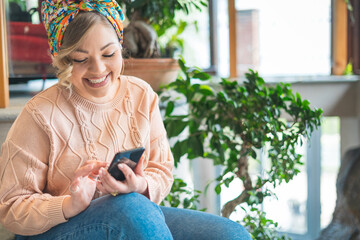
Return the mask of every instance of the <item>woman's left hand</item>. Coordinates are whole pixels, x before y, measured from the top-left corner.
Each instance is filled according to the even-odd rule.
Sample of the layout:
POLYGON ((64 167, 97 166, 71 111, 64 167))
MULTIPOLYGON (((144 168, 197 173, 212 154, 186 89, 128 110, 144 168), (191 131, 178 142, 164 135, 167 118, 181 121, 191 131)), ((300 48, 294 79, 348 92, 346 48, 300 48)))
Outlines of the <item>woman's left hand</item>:
POLYGON ((107 170, 103 168, 100 169, 99 176, 99 180, 97 184, 98 190, 105 194, 113 194, 111 195, 123 194, 132 192, 136 192, 147 196, 148 188, 147 181, 146 181, 143 169, 143 164, 146 156, 142 156, 139 161, 134 171, 127 165, 123 163, 118 164, 118 168, 122 171, 125 177, 125 181, 120 181, 116 180, 113 176, 111 176, 107 170))

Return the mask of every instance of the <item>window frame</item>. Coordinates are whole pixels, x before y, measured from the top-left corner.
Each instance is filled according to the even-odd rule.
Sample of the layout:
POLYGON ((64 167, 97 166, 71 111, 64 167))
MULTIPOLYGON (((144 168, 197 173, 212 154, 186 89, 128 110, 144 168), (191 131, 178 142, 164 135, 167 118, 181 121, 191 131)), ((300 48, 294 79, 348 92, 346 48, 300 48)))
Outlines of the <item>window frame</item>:
POLYGON ((347 17, 347 26, 348 24, 347 33, 347 63, 352 63, 353 69, 353 73, 359 76, 360 72, 360 1, 350 0, 350 2, 353 8, 352 12, 349 12, 348 16, 347 17))

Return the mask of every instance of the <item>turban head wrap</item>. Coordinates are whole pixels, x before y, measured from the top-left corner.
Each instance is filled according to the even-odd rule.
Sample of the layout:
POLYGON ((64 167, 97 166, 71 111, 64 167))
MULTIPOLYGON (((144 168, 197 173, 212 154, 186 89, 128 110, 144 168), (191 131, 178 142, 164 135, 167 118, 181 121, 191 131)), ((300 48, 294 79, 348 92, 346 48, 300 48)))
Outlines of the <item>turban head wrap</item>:
POLYGON ((84 0, 80 1, 72 0, 46 0, 42 2, 42 16, 48 36, 50 51, 53 56, 56 56, 58 51, 59 51, 66 28, 71 21, 75 18, 78 13, 82 11, 87 12, 96 11, 108 19, 108 20, 114 28, 121 44, 122 43, 123 37, 123 27, 124 15, 118 3, 114 0, 84 0))

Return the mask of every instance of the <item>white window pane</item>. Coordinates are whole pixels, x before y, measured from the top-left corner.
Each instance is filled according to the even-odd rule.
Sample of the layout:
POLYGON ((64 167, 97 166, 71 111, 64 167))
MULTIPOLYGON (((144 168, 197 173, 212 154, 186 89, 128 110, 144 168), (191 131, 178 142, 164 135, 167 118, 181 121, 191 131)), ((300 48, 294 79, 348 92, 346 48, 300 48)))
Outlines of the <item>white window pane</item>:
MULTIPOLYGON (((183 56, 188 66, 195 66, 199 67, 203 69, 209 68, 211 64, 210 57, 210 38, 209 11, 207 7, 202 7, 201 11, 192 8, 189 16, 182 12, 178 12, 176 15, 176 21, 180 23, 180 20, 184 21, 188 23, 184 31, 176 38, 183 41, 183 53, 177 52, 174 57, 176 57, 180 54, 183 56)), ((167 32, 166 35, 159 38, 160 44, 163 46, 171 39, 176 35, 177 30, 176 26, 167 32)))
MULTIPOLYGON (((259 39, 254 39, 255 43, 251 45, 246 44, 238 47, 254 47, 251 51, 258 55, 259 62, 256 68, 262 76, 289 75, 326 75, 330 74, 330 60, 331 0, 326 0, 238 0, 236 3, 236 9, 240 11, 247 10, 256 10, 258 14, 257 18, 253 20, 253 33, 248 32, 259 39)), ((247 60, 248 59, 237 59, 239 64, 247 60)), ((247 24, 238 20, 237 24, 247 24)), ((247 36, 237 36, 238 40, 247 36)))
POLYGON ((209 18, 208 9, 204 8, 201 12, 196 12, 190 15, 187 20, 192 21, 197 21, 198 31, 196 29, 194 25, 186 29, 183 34, 184 38, 184 54, 183 54, 187 64, 190 66, 196 66, 204 69, 209 68, 211 64, 210 61, 210 39, 209 18))
POLYGON ((299 234, 307 234, 307 213, 306 209, 307 205, 307 194, 308 190, 307 183, 306 160, 306 148, 307 144, 305 139, 303 139, 303 146, 298 146, 297 153, 302 154, 303 156, 302 160, 305 164, 299 167, 300 173, 293 178, 288 184, 284 182, 279 186, 274 189, 271 189, 276 195, 278 199, 269 197, 270 198, 265 198, 263 205, 263 209, 266 213, 267 218, 271 219, 279 223, 279 231, 283 232, 299 234))
POLYGON ((340 119, 337 117, 326 117, 323 121, 322 126, 322 130, 321 143, 322 149, 321 153, 322 157, 321 168, 322 169, 321 176, 321 228, 325 228, 331 221, 336 202, 336 182, 337 176, 340 166, 340 119))

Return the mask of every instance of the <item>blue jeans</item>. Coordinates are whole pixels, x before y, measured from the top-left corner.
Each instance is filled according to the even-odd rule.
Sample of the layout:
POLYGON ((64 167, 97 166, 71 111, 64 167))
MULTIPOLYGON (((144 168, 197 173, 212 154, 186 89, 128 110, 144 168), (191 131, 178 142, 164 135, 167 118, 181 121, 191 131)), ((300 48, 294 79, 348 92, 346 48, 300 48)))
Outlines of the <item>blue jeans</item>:
POLYGON ((245 229, 239 224, 222 217, 197 211, 165 207, 160 207, 150 201, 145 197, 136 193, 125 194, 114 197, 110 195, 93 200, 88 208, 77 216, 70 218, 67 222, 60 224, 41 234, 33 236, 16 236, 16 239, 63 240, 67 239, 82 240, 80 239, 93 240, 111 239, 148 240, 154 239, 158 240, 177 239, 181 240, 222 239, 233 239, 250 240, 251 238, 245 229))

